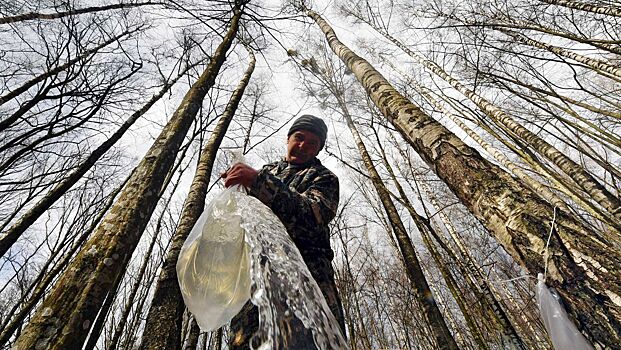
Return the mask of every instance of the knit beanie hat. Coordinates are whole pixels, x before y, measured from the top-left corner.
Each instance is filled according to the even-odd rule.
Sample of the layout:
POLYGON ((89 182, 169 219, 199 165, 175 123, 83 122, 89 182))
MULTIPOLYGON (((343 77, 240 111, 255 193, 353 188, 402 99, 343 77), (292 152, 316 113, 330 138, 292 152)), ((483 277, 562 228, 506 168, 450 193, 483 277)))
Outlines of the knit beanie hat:
POLYGON ((320 139, 321 143, 320 150, 324 147, 327 136, 327 127, 323 120, 315 116, 306 114, 301 116, 295 120, 288 132, 288 137, 295 132, 301 130, 306 130, 311 132, 317 135, 320 139))

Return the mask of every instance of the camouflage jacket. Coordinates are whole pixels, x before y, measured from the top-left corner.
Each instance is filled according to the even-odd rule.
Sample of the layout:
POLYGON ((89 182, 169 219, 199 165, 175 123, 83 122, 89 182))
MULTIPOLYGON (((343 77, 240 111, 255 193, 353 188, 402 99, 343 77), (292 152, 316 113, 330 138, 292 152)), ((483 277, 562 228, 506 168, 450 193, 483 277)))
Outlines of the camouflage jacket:
POLYGON ((257 178, 250 189, 249 193, 271 208, 284 225, 312 272, 310 261, 321 257, 326 258, 331 261, 333 257, 333 252, 330 246, 330 237, 328 224, 335 216, 339 199, 339 187, 338 178, 331 171, 324 167, 318 159, 314 158, 311 162, 301 165, 295 165, 283 160, 268 164, 261 169, 257 178))
MULTIPOLYGON (((342 331, 345 335, 345 320, 341 302, 335 282, 331 262, 334 256, 330 243, 328 223, 335 217, 339 199, 339 187, 338 178, 315 158, 311 162, 301 165, 293 165, 283 160, 265 165, 259 172, 257 178, 249 189, 249 193, 271 208, 284 225, 288 233, 298 248, 308 268, 323 294, 342 331)), ((231 322, 231 334, 229 348, 233 350, 247 349, 252 335, 256 330, 259 324, 257 308, 249 302, 231 322)), ((295 328, 295 343, 286 348, 303 350, 315 348, 311 334, 300 322, 295 328)))

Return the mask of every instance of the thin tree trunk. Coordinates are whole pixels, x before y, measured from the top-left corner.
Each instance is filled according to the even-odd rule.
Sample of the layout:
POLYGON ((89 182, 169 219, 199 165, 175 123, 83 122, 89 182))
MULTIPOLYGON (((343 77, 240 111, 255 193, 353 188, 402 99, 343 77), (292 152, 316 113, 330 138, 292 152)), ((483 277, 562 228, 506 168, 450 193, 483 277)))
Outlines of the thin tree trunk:
POLYGON ((621 276, 617 273, 621 268, 621 256, 609 243, 597 238, 579 222, 563 212, 559 212, 552 226, 554 208, 497 166, 487 161, 476 151, 397 92, 379 72, 339 41, 331 27, 313 11, 306 12, 320 27, 333 51, 348 67, 360 82, 382 113, 457 196, 462 202, 497 239, 516 262, 534 274, 544 271, 544 255, 548 257, 547 283, 557 290, 566 306, 569 314, 579 327, 589 338, 607 346, 615 346, 621 342, 621 276), (548 248, 545 243, 550 232, 552 234, 548 248))
POLYGON ((621 7, 613 6, 607 6, 577 1, 565 0, 539 0, 546 3, 578 10, 619 17, 621 17, 621 7))
POLYGON ((179 224, 174 235, 157 283, 145 328, 141 349, 154 349, 173 348, 179 346, 180 342, 181 324, 184 306, 177 278, 176 265, 181 248, 184 242, 203 210, 210 177, 217 151, 232 119, 253 71, 255 64, 254 54, 250 52, 250 63, 240 82, 231 97, 222 116, 201 153, 197 169, 186 200, 179 224))
MULTIPOLYGON (((437 211, 447 230, 449 232, 463 259, 458 258, 458 254, 449 247, 434 229, 429 231, 433 237, 441 246, 457 263, 458 267, 470 285, 475 295, 480 302, 491 311, 495 320, 501 328, 504 336, 512 342, 514 346, 521 348, 527 348, 523 342, 512 322, 505 311, 501 302, 495 295, 487 278, 466 249, 462 241, 451 224, 447 216, 441 211, 437 211)), ((434 206, 438 207, 434 198, 430 198, 434 206)))
MULTIPOLYGON (((471 315, 471 311, 468 308, 458 290, 458 285, 430 238, 428 232, 431 232, 435 237, 437 234, 427 219, 423 217, 416 211, 396 177, 392 168, 380 143, 379 135, 375 133, 385 167, 400 195, 403 204, 409 213, 423 239, 425 245, 430 253, 447 284, 447 286, 454 297, 459 307, 479 349, 489 349, 479 328, 471 315)), ((517 334, 511 334, 516 346, 526 350, 517 334)), ((458 264, 460 263, 453 257, 454 262, 458 264)))
POLYGON ((98 311, 116 276, 124 270, 157 203, 157 198, 166 175, 174 163, 177 152, 207 92, 213 85, 237 31, 241 11, 236 9, 229 30, 218 47, 206 69, 186 94, 179 107, 136 169, 121 195, 94 234, 59 280, 17 340, 15 348, 24 350, 42 346, 51 349, 81 348, 93 317, 98 311))
POLYGON ((148 266, 154 270, 149 269, 146 274, 147 279, 142 287, 140 294, 136 297, 137 302, 134 306, 132 317, 129 325, 123 335, 125 336, 124 340, 118 348, 128 350, 136 349, 138 345, 137 342, 143 334, 138 330, 141 330, 141 325, 144 319, 143 312, 145 304, 150 293, 151 287, 155 279, 157 271, 159 267, 159 261, 155 266, 148 266))
MULTIPOLYGON (((570 212, 570 210, 565 202, 552 192, 545 186, 535 180, 525 173, 502 153, 488 143, 471 129, 456 116, 435 99, 428 90, 414 81, 410 81, 413 88, 426 100, 432 105, 439 110, 456 124, 469 136, 475 141, 497 161, 516 175, 521 180, 533 190, 539 194, 553 205, 570 212)), ((393 69, 398 69, 390 62, 384 59, 384 62, 388 63, 393 69)))
MULTIPOLYGON (((560 100, 565 105, 569 104, 577 106, 598 114, 621 120, 621 112, 617 112, 600 108, 572 98, 568 96, 558 94, 556 91, 543 89, 512 78, 489 73, 481 73, 495 80, 498 85, 505 89, 509 89, 508 82, 524 88, 539 96, 543 95, 560 100)), ((592 121, 574 112, 572 114, 575 118, 601 133, 607 142, 615 145, 621 147, 619 140, 619 136, 614 134, 609 131, 604 129, 596 124, 592 121)), ((543 99, 543 97, 538 98, 543 99)))
POLYGON ((147 1, 149 2, 125 3, 121 3, 103 6, 90 7, 49 14, 33 12, 19 15, 0 18, 0 24, 5 24, 37 19, 48 20, 88 13, 104 11, 116 9, 124 9, 137 7, 147 5, 161 5, 165 3, 161 2, 155 2, 147 1))
MULTIPOLYGON (((558 136, 564 136, 564 139, 558 138, 563 142, 583 155, 588 157, 599 165, 603 169, 609 172, 614 177, 621 178, 621 170, 617 168, 612 164, 607 161, 587 143, 583 139, 582 134, 592 139, 602 146, 617 154, 621 148, 621 138, 590 121, 582 117, 570 106, 552 101, 548 98, 536 92, 532 95, 525 94, 510 87, 505 85, 504 88, 509 91, 540 109, 546 112, 553 118, 559 121, 570 130, 574 130, 573 135, 567 135, 566 131, 556 128, 558 136), (564 117, 553 110, 554 108, 558 109, 573 117, 579 121, 587 125, 587 127, 577 122, 564 117), (572 142, 567 142, 573 137, 577 139, 572 142)), ((614 184, 607 184, 612 187, 614 184)))
MULTIPOLYGON (((610 213, 597 206, 591 201, 584 197, 583 192, 578 189, 571 180, 566 176, 553 170, 546 165, 540 162, 538 158, 530 152, 522 142, 518 139, 509 135, 518 146, 508 141, 488 125, 481 120, 475 118, 474 121, 487 132, 520 157, 526 163, 532 167, 534 171, 552 182, 556 188, 563 192, 576 203, 587 211, 597 219, 614 227, 615 225, 615 220, 610 213)), ((616 229, 611 228, 610 233, 606 232, 592 232, 595 234, 604 237, 612 242, 619 242, 619 236, 616 229)), ((444 100, 452 105, 450 100, 444 100)), ((458 106, 452 106, 458 110, 458 106)))
MULTIPOLYGON (((604 72, 612 75, 618 78, 621 78, 621 67, 616 67, 604 61, 587 57, 565 49, 552 45, 531 39, 523 35, 507 29, 497 28, 497 30, 504 33, 519 42, 530 46, 548 51, 563 57, 569 58, 585 65, 599 73, 604 72)), ((621 80, 615 79, 615 80, 619 81, 621 80)))
MULTIPOLYGON (((564 38, 581 43, 590 45, 601 50, 604 50, 621 56, 621 49, 618 44, 613 44, 606 40, 602 40, 582 37, 567 31, 541 26, 543 25, 516 20, 516 21, 506 18, 503 19, 498 21, 494 20, 487 24, 493 28, 498 27, 516 29, 522 29, 531 30, 550 35, 564 38)), ((465 22, 469 25, 476 25, 478 24, 465 22)))
POLYGON ((517 20, 503 16, 503 18, 491 18, 487 20, 490 22, 480 21, 468 21, 453 14, 438 12, 437 16, 459 22, 471 27, 480 27, 503 28, 515 29, 530 30, 546 34, 552 36, 562 37, 573 41, 585 44, 590 45, 596 48, 616 54, 621 54, 621 49, 615 40, 595 39, 577 35, 568 31, 544 26, 538 23, 533 23, 522 20, 517 20))
POLYGON ((344 117, 358 147, 360 154, 383 205, 401 252, 406 270, 417 299, 420 304, 423 308, 425 316, 433 333, 436 346, 441 349, 459 349, 447 326, 435 300, 432 294, 419 262, 416 252, 408 235, 406 228, 399 216, 398 211, 390 197, 389 193, 376 170, 361 138, 352 120, 345 103, 337 96, 344 117))
MULTIPOLYGON (((468 253, 464 248, 463 244, 450 224, 442 211, 437 211, 443 219, 456 244, 461 250, 462 255, 469 261, 465 264, 457 255, 441 238, 431 224, 429 220, 418 214, 397 179, 392 168, 388 162, 385 154, 380 142, 379 137, 376 132, 379 146, 385 166, 399 193, 400 201, 409 212, 425 243, 441 271, 443 275, 448 276, 447 283, 449 285, 449 278, 455 286, 456 282, 448 270, 444 271, 445 267, 435 256, 440 256, 428 234, 431 234, 441 247, 457 265, 465 279, 469 284, 472 290, 482 304, 493 311, 493 315, 499 323, 503 330, 503 332, 511 342, 510 347, 513 349, 528 349, 515 329, 490 289, 485 278, 468 253), (464 266, 468 264, 468 269, 464 266)), ((479 330, 475 329, 474 335, 478 345, 482 347, 480 341, 483 335, 475 333, 479 330)), ((472 331, 473 320, 469 321, 469 315, 461 309, 472 331)), ((403 154, 401 149, 398 150, 405 159, 407 156, 403 154)), ((435 206, 434 197, 430 199, 435 206)), ((455 297, 459 304, 458 296, 455 297)), ((421 203, 425 206, 421 198, 421 203)))
MULTIPOLYGON (((141 284, 150 262, 152 262, 151 256, 156 242, 157 242, 159 233, 161 230, 165 212, 163 211, 158 219, 153 235, 143 259, 134 283, 127 298, 118 322, 116 325, 114 334, 106 348, 110 350, 115 350, 124 331, 131 311, 134 306, 135 300, 141 284)), ((173 196, 171 194, 167 199, 163 207, 167 208, 173 196)), ((175 182, 171 193, 174 193, 180 182, 180 179, 175 182)), ((172 177, 167 177, 168 182, 172 177)))
MULTIPOLYGON (((348 328, 350 346, 351 350, 357 350, 358 346, 356 340, 360 338, 364 348, 368 349, 372 348, 368 342, 368 337, 363 333, 366 328, 364 318, 360 310, 360 306, 355 277, 352 271, 349 253, 347 249, 348 244, 343 236, 342 229, 339 228, 337 232, 342 247, 342 253, 344 260, 344 270, 342 278, 345 291, 341 290, 341 294, 343 301, 343 307, 348 328), (362 326, 356 327, 358 323, 362 326)), ((344 208, 343 206, 341 210, 341 216, 344 208)))
POLYGON ((107 316, 116 298, 117 292, 124 275, 123 273, 119 273, 116 277, 111 289, 108 293, 91 329, 88 339, 82 350, 93 350, 96 346, 100 336, 101 332, 104 327, 107 316))

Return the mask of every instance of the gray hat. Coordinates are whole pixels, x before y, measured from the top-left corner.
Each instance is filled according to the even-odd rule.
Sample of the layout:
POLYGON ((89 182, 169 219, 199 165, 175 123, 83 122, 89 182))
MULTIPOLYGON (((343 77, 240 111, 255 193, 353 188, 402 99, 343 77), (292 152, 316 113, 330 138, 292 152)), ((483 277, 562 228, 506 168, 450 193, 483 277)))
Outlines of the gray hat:
POLYGON ((306 130, 311 132, 317 135, 320 139, 321 143, 320 150, 324 147, 327 136, 327 127, 323 120, 315 116, 306 114, 301 116, 295 120, 288 132, 287 136, 289 136, 295 132, 301 130, 306 130))

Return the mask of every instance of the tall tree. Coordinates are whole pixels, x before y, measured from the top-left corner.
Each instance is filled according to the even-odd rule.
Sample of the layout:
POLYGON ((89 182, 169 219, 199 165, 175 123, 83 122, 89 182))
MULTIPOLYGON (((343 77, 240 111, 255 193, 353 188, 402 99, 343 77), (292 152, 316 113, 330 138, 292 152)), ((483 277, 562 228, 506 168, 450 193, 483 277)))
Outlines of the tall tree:
POLYGON ((548 263, 547 283, 556 288, 567 307, 569 313, 582 331, 593 341, 610 347, 621 342, 621 306, 617 301, 621 292, 621 276, 613 272, 621 269, 621 256, 610 244, 595 238, 586 227, 562 211, 554 215, 555 209, 530 190, 526 188, 497 166, 487 161, 478 153, 404 97, 392 87, 388 81, 367 62, 341 43, 332 28, 316 13, 300 4, 300 9, 315 21, 325 35, 329 45, 336 55, 347 65, 385 117, 457 196, 462 202, 498 240, 517 262, 532 273, 542 272, 548 263), (546 240, 551 233, 550 243, 546 250, 546 240))
MULTIPOLYGON (((127 180, 111 192, 107 201, 91 225, 74 238, 73 242, 67 250, 63 251, 58 260, 48 269, 42 269, 35 281, 30 287, 31 291, 21 298, 20 302, 15 304, 10 310, 11 317, 7 317, 0 325, 2 329, 0 333, 0 345, 7 344, 12 336, 23 324, 27 316, 41 299, 45 292, 59 273, 64 270, 69 263, 70 259, 74 257, 76 253, 95 229, 102 219, 104 215, 112 205, 116 196, 121 190, 127 180)), ((53 254, 50 258, 50 261, 54 258, 53 254)))
POLYGON ((93 235, 54 287, 17 340, 16 349, 30 349, 40 345, 51 349, 80 348, 87 334, 86 330, 90 328, 93 316, 97 313, 116 276, 123 271, 157 203, 156 199, 161 189, 164 179, 171 168, 182 141, 201 105, 204 97, 213 84, 236 34, 241 14, 241 7, 236 5, 230 23, 230 27, 223 40, 214 53, 206 69, 188 91, 170 120, 155 141, 153 145, 135 170, 120 196, 93 235))
MULTIPOLYGON (((621 200, 600 183, 586 170, 545 140, 518 123, 510 116, 497 106, 466 86, 448 73, 437 64, 410 49, 400 41, 391 35, 387 31, 363 16, 356 16, 361 19, 426 68, 446 81, 457 90, 476 104, 490 118, 497 122, 526 144, 532 147, 540 154, 547 158, 564 172, 593 199, 608 211, 612 217, 609 223, 621 231, 621 200)), ((539 47, 544 47, 558 54, 562 51, 567 56, 589 65, 594 69, 600 70, 615 75, 621 74, 621 70, 604 62, 588 58, 557 48, 552 47, 518 35, 513 35, 514 39, 533 45, 539 44, 539 47)), ((502 30, 508 34, 512 31, 502 30)))
POLYGON ((194 177, 184 207, 179 223, 159 277, 149 312, 141 345, 141 349, 151 349, 176 348, 181 346, 181 325, 184 307, 176 271, 176 264, 182 246, 204 208, 210 178, 217 152, 236 111, 245 89, 254 70, 256 60, 254 54, 249 49, 250 61, 248 67, 237 87, 234 91, 216 127, 202 150, 194 177))
MULTIPOLYGON (((380 176, 355 125, 349 110, 346 94, 342 87, 344 83, 334 74, 335 70, 328 62, 325 67, 318 64, 315 58, 303 61, 312 63, 306 64, 307 70, 318 78, 334 97, 339 114, 342 115, 352 135, 370 179, 379 197, 395 239, 398 244, 404 266, 417 300, 422 307, 426 319, 433 334, 436 346, 443 349, 457 349, 458 345, 452 335, 438 306, 422 269, 418 256, 404 224, 386 186, 380 176)), ((313 91, 313 95, 318 95, 313 91)))
POLYGON ((418 301, 423 307, 427 319, 434 336, 437 347, 443 349, 458 349, 457 343, 449 330, 433 296, 428 283, 423 272, 415 249, 394 203, 390 197, 390 194, 383 182, 372 161, 349 113, 345 101, 339 98, 339 105, 343 112, 343 115, 356 143, 363 161, 386 212, 396 240, 398 243, 408 275, 418 301))

